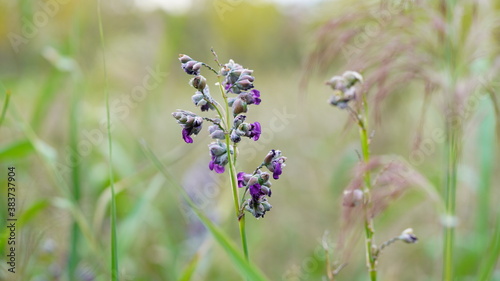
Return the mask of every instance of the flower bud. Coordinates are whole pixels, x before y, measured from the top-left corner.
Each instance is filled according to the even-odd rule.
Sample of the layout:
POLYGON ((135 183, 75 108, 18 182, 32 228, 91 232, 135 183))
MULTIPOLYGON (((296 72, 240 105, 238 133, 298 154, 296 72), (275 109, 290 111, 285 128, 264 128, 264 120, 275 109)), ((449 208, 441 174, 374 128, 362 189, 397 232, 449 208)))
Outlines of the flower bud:
POLYGON ((405 229, 398 238, 402 241, 412 244, 418 242, 418 238, 414 235, 413 230, 412 228, 407 228, 409 229, 405 229))
POLYGON ((232 130, 231 133, 230 137, 231 141, 235 143, 239 143, 241 141, 241 137, 237 132, 237 130, 232 130))
POLYGON ((245 115, 238 115, 238 116, 234 118, 233 127, 234 128, 239 128, 240 125, 245 121, 246 117, 245 115))
POLYGON ((270 193, 270 188, 269 188, 265 186, 261 186, 261 193, 263 193, 265 195, 269 195, 270 193))
POLYGON ((200 75, 198 75, 196 76, 190 80, 190 85, 194 87, 196 89, 200 91, 204 91, 203 90, 206 86, 206 82, 207 82, 206 78, 200 75))
POLYGON ((192 60, 192 58, 184 54, 179 54, 179 58, 180 62, 184 64, 184 63, 188 63, 187 62, 192 60))
POLYGON ((213 125, 208 128, 208 132, 209 131, 211 137, 214 139, 223 139, 225 138, 225 134, 223 130, 217 125, 213 125))
POLYGON ((238 114, 247 112, 247 106, 246 102, 245 102, 241 99, 237 98, 234 102, 232 106, 232 109, 234 116, 238 115, 238 114))
POLYGON ((346 86, 346 82, 344 78, 340 76, 335 76, 325 83, 328 85, 334 90, 344 90, 346 86))
POLYGON ((211 154, 216 156, 220 156, 226 153, 226 148, 221 146, 219 143, 215 142, 214 142, 209 145, 209 149, 211 154))
POLYGON ((259 182, 261 185, 267 183, 270 177, 270 174, 266 172, 264 172, 260 174, 260 180, 259 182))
POLYGON ((204 94, 198 91, 192 96, 192 100, 195 105, 198 106, 200 105, 200 102, 204 100, 204 94))
POLYGON ((342 76, 345 80, 347 83, 346 87, 350 88, 358 82, 363 83, 363 78, 361 74, 357 72, 353 71, 346 71, 342 76))
POLYGON ((249 179, 248 184, 250 186, 252 186, 259 183, 259 179, 258 176, 253 176, 249 179))

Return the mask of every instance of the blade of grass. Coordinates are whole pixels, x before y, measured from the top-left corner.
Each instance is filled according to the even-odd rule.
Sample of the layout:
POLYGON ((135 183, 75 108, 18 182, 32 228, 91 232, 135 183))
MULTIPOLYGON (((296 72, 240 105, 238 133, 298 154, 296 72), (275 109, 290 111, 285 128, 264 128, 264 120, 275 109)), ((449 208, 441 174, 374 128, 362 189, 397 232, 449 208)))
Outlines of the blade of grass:
POLYGON ((191 280, 199 262, 201 254, 198 252, 197 252, 190 261, 187 265, 180 277, 179 280, 180 281, 189 281, 191 280))
POLYGON ((5 118, 6 112, 10 101, 11 93, 9 90, 7 90, 5 91, 6 95, 0 118, 0 126, 2 125, 5 118))
POLYGON ((476 241, 480 242, 479 249, 482 252, 485 248, 485 242, 488 236, 490 227, 489 226, 491 187, 491 181, 494 165, 495 146, 494 143, 495 137, 494 122, 495 122, 492 110, 489 104, 484 104, 485 108, 482 112, 488 113, 480 126, 478 145, 480 161, 480 182, 478 192, 478 209, 476 221, 477 221, 477 226, 476 235, 478 235, 476 241))
POLYGON ((107 132, 108 138, 109 162, 109 178, 111 190, 111 211, 110 209, 111 217, 111 280, 115 281, 119 280, 118 253, 117 244, 116 209, 116 203, 114 183, 112 149, 111 121, 108 84, 107 70, 106 66, 105 53, 104 34, 101 9, 101 0, 98 0, 97 5, 98 22, 102 55, 102 60, 105 82, 104 93, 105 91, 106 108, 107 132))
POLYGON ((22 139, 24 140, 15 141, 8 144, 6 146, 0 147, 0 159, 4 159, 11 158, 9 159, 17 158, 21 158, 26 156, 34 152, 34 149, 30 141, 26 139, 22 139))
POLYGON ((143 152, 146 156, 153 164, 165 177, 172 187, 173 185, 181 194, 185 200, 192 209, 196 215, 209 231, 222 248, 223 248, 242 275, 250 280, 254 281, 269 280, 257 268, 248 262, 244 255, 243 255, 238 251, 237 247, 225 233, 217 226, 200 210, 181 186, 172 180, 173 179, 172 175, 168 172, 164 166, 156 156, 146 144, 142 143, 143 152))
POLYGON ((500 254, 500 215, 497 214, 498 219, 497 220, 496 225, 492 239, 487 249, 487 253, 486 260, 482 263, 482 267, 480 269, 479 276, 478 280, 483 281, 487 281, 492 280, 492 276, 499 258, 500 254))
MULTIPOLYGON (((481 178, 478 202, 478 215, 477 236, 476 241, 480 241, 481 245, 480 250, 486 258, 481 263, 478 280, 483 281, 492 280, 492 276, 500 255, 500 215, 497 213, 498 218, 495 227, 492 238, 488 246, 483 242, 487 239, 489 232, 490 226, 488 222, 490 209, 491 185, 491 180, 495 165, 496 146, 495 145, 495 115, 491 114, 487 114, 480 128, 479 145, 481 160, 481 178)), ((496 111, 495 105, 493 102, 493 111, 496 111)), ((490 108, 487 112, 492 110, 490 108)))
POLYGON ((62 74, 60 70, 54 68, 49 75, 45 83, 41 88, 42 89, 39 95, 39 97, 36 103, 36 107, 34 111, 31 123, 34 130, 38 131, 43 121, 45 116, 47 116, 47 112, 53 102, 55 96, 57 87, 60 86, 62 74))
POLYGON ((98 265, 103 258, 97 241, 82 211, 73 201, 69 188, 66 183, 63 175, 64 171, 67 167, 57 162, 56 153, 53 148, 48 145, 39 138, 28 123, 22 118, 20 112, 15 105, 15 103, 11 103, 10 107, 13 118, 20 127, 29 142, 42 161, 48 172, 48 174, 53 183, 53 184, 64 197, 63 199, 56 198, 51 202, 58 207, 69 210, 72 215, 78 223, 81 230, 87 242, 98 265))

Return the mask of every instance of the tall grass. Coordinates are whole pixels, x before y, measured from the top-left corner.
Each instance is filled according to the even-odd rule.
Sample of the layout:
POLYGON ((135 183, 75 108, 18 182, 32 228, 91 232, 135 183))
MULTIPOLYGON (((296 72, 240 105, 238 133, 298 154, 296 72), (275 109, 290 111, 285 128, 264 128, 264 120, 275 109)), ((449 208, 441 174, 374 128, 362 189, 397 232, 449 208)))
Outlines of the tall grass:
MULTIPOLYGON (((79 136, 81 113, 81 95, 83 92, 83 78, 79 67, 75 66, 72 72, 72 78, 73 86, 71 98, 69 122, 69 137, 70 155, 71 159, 78 159, 79 155, 78 154, 78 144, 79 136)), ((78 223, 75 219, 71 227, 70 255, 69 253, 68 271, 70 279, 76 278, 76 272, 80 259, 80 254, 78 249, 81 239, 81 232, 78 223)), ((71 178, 72 194, 74 202, 78 207, 80 205, 82 196, 81 177, 81 170, 80 165, 76 164, 71 166, 71 178)), ((81 10, 73 20, 72 27, 72 35, 70 38, 70 54, 76 56, 79 49, 79 42, 78 38, 81 34, 80 32, 81 10)), ((59 77, 58 73, 54 77, 55 81, 49 81, 55 83, 59 77)), ((48 85, 48 92, 55 87, 48 85)), ((35 114, 34 120, 39 120, 35 114)), ((45 98, 43 94, 41 98, 45 98)), ((39 110, 37 114, 41 114, 39 110)))
POLYGON ((145 155, 149 160, 164 176, 169 181, 169 185, 177 190, 195 213, 199 219, 210 232, 214 238, 229 256, 231 260, 239 270, 243 277, 245 277, 253 281, 264 281, 268 280, 260 270, 249 262, 247 256, 241 254, 237 249, 237 248, 228 236, 218 227, 213 223, 210 220, 199 207, 195 204, 191 198, 183 188, 183 187, 174 181, 175 177, 170 174, 162 163, 149 147, 143 142, 141 146, 145 155))
MULTIPOLYGON (((6 115, 7 109, 9 105, 11 93, 9 90, 5 90, 5 98, 0 117, 0 127, 3 123, 6 115)), ((3 86, 3 85, 1 86, 5 89, 3 86)))
POLYGON ((108 80, 105 53, 104 30, 102 21, 101 4, 101 0, 98 0, 97 5, 98 22, 102 55, 102 63, 104 75, 105 85, 104 91, 105 95, 106 111, 106 125, 108 140, 108 162, 108 171, 111 193, 111 202, 110 207, 111 223, 111 280, 115 281, 119 280, 118 246, 117 235, 117 225, 116 202, 116 197, 114 184, 113 163, 111 125, 110 106, 109 97, 108 80))

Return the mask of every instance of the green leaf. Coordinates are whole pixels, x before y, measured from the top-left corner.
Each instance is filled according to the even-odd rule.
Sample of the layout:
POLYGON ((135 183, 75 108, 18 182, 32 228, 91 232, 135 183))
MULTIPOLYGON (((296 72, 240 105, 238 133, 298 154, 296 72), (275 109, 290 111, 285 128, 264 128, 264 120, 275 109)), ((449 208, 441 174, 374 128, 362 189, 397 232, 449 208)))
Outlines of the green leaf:
POLYGON ((187 265, 178 281, 190 281, 196 269, 200 259, 200 254, 201 253, 197 252, 190 261, 187 265))
POLYGON ((175 187, 181 194, 200 220, 209 231, 217 242, 223 249, 230 258, 230 259, 236 267, 242 276, 252 281, 263 281, 268 280, 260 270, 252 264, 249 263, 228 236, 203 213, 196 205, 182 187, 173 180, 174 178, 165 168, 161 162, 145 143, 142 143, 142 147, 145 154, 149 159, 165 177, 171 186, 175 187))
POLYGON ((18 141, 15 141, 10 143, 5 146, 1 147, 0 148, 0 159, 9 159, 22 158, 30 154, 34 151, 33 147, 30 141, 26 139, 18 141))

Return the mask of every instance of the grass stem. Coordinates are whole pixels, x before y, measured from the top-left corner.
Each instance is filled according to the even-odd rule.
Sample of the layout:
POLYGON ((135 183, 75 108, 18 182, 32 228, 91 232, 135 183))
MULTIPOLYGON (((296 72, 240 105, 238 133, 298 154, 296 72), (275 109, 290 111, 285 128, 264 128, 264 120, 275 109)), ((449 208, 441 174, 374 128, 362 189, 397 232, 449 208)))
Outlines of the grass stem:
POLYGON ((353 114, 357 116, 361 143, 362 155, 365 166, 364 179, 365 186, 363 192, 364 192, 365 200, 364 208, 365 222, 364 224, 365 232, 366 260, 370 278, 371 281, 377 281, 377 270, 376 266, 377 262, 373 249, 374 243, 374 229, 373 220, 371 212, 372 207, 371 194, 372 185, 371 182, 371 174, 367 166, 368 166, 370 159, 370 152, 369 148, 370 140, 367 129, 367 118, 368 112, 367 110, 366 99, 363 99, 364 111, 364 119, 354 112, 353 114))
POLYGON ((245 216, 241 214, 239 200, 239 196, 235 165, 235 157, 229 152, 231 145, 230 136, 230 132, 229 127, 231 123, 229 105, 227 96, 224 91, 220 77, 219 78, 219 88, 223 98, 225 104, 226 120, 226 129, 227 131, 225 137, 226 144, 228 151, 228 155, 230 182, 232 191, 233 199, 235 207, 236 217, 238 219, 239 225, 240 236, 244 254, 245 258, 248 260, 249 258, 247 242, 245 230, 245 216))
POLYGON ((104 35, 101 12, 101 1, 99 0, 98 1, 97 9, 99 29, 102 53, 102 58, 103 68, 105 80, 105 89, 106 109, 108 142, 109 156, 109 170, 108 168, 111 193, 111 202, 110 206, 111 220, 111 280, 115 281, 119 280, 118 253, 117 252, 117 232, 116 228, 117 223, 116 212, 116 201, 114 183, 112 149, 111 120, 110 111, 109 94, 108 85, 108 81, 105 56, 104 35))
POLYGON ((5 100, 2 110, 2 112, 0 118, 0 126, 2 125, 5 118, 7 109, 10 101, 11 94, 12 93, 8 90, 5 91, 6 95, 5 100))

